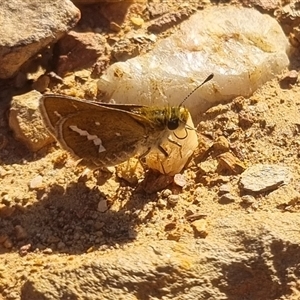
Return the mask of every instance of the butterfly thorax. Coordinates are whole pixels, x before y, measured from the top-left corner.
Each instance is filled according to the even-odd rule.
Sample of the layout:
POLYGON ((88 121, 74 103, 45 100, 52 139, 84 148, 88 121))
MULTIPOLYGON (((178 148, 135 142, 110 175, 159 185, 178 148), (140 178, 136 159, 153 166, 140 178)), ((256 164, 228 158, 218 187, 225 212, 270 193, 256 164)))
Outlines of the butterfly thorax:
POLYGON ((142 107, 139 112, 142 115, 151 123, 154 128, 158 130, 162 130, 167 129, 171 131, 184 127, 186 124, 189 114, 188 110, 186 108, 179 106, 167 106, 163 108, 149 107, 142 107))
POLYGON ((189 113, 187 109, 183 107, 179 106, 167 106, 163 108, 151 107, 140 107, 132 112, 136 115, 142 117, 141 124, 144 128, 144 136, 136 145, 136 151, 139 155, 143 155, 143 153, 147 152, 151 149, 161 149, 161 145, 165 143, 168 140, 172 139, 172 134, 176 135, 174 131, 179 131, 186 127, 186 124, 189 117, 189 113))

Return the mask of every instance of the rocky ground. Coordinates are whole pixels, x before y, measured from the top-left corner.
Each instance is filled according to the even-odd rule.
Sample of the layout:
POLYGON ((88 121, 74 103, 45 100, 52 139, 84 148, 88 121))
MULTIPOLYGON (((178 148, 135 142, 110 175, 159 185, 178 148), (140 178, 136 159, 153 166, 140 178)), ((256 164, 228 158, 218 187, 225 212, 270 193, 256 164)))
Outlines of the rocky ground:
MULTIPOLYGON (((78 167, 66 153, 53 143, 37 151, 30 150, 15 138, 8 125, 8 113, 11 101, 10 95, 23 94, 32 89, 32 82, 37 90, 43 91, 45 81, 36 70, 32 74, 33 79, 16 88, 16 80, 1 80, 2 94, 0 114, 0 299, 116 299, 226 299, 239 300, 300 299, 300 212, 300 169, 299 165, 300 129, 300 85, 298 81, 299 59, 296 49, 291 59, 290 70, 268 82, 248 98, 239 97, 230 102, 212 107, 204 114, 198 128, 200 146, 180 177, 166 186, 168 178, 147 173, 146 180, 142 180, 145 173, 141 168, 129 175, 121 168, 107 172, 88 172, 82 167, 78 167)), ((114 47, 106 47, 96 64, 77 72, 68 72, 73 61, 60 61, 57 72, 62 79, 50 80, 49 91, 90 98, 96 95, 96 78, 114 60, 139 54, 151 48, 152 43, 145 42, 139 46, 131 40, 124 41, 120 37, 124 30, 130 31, 149 19, 160 39, 176 30, 176 24, 200 7, 214 4, 170 3, 158 7, 153 3, 145 10, 145 3, 132 4, 122 24, 108 20, 109 31, 102 33, 106 41, 114 41, 114 47), (156 23, 150 19, 159 9, 164 11, 156 23), (141 17, 132 19, 139 12, 141 17)), ((82 18, 78 26, 91 26, 91 12, 96 8, 82 7, 82 18)), ((100 6, 104 17, 112 11, 123 11, 113 6, 100 6)), ((62 46, 68 45, 68 41, 61 41, 62 46)), ((275 9, 268 9, 272 15, 275 9)), ((32 124, 27 124, 30 132, 32 124)))

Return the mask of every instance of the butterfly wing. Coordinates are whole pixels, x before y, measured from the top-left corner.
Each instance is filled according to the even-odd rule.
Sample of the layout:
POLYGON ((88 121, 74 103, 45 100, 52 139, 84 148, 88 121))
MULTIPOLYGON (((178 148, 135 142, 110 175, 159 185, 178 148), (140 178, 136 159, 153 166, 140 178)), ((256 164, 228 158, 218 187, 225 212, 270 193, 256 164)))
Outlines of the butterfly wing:
POLYGON ((40 101, 40 110, 45 123, 50 132, 54 135, 63 148, 75 156, 84 160, 97 166, 108 166, 117 164, 125 161, 139 152, 145 151, 148 147, 145 145, 146 131, 144 122, 148 123, 141 117, 131 113, 126 110, 117 109, 115 104, 113 109, 110 105, 103 105, 97 103, 85 102, 69 97, 48 95, 50 96, 43 96, 40 101))

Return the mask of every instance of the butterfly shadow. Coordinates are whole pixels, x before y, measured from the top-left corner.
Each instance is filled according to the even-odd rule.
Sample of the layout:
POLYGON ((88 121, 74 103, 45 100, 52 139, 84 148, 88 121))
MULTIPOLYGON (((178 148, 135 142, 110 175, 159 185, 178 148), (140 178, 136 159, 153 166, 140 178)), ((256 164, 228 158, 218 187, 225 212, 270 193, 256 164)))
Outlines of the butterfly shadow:
MULTIPOLYGON (((85 182, 80 181, 78 182, 72 182, 65 188, 58 184, 51 185, 50 190, 41 189, 37 193, 37 197, 38 201, 25 207, 21 206, 14 207, 13 213, 8 216, 0 217, 0 235, 4 235, 8 236, 12 244, 12 249, 19 251, 25 246, 30 244, 29 251, 49 251, 59 253, 78 254, 85 253, 92 250, 104 250, 108 248, 115 247, 132 242, 137 235, 135 228, 140 221, 131 210, 130 212, 129 206, 122 205, 122 199, 119 199, 123 192, 116 191, 116 197, 112 200, 119 203, 119 209, 108 209, 103 212, 98 211, 98 205, 100 201, 107 201, 109 207, 109 200, 97 185, 92 188, 87 186, 85 182), (24 234, 20 234, 20 226, 24 234)), ((143 198, 134 193, 134 203, 141 207, 146 200, 138 201, 143 198)), ((0 246, 0 254, 11 250, 0 246)), ((132 199, 128 198, 129 203, 132 199)))

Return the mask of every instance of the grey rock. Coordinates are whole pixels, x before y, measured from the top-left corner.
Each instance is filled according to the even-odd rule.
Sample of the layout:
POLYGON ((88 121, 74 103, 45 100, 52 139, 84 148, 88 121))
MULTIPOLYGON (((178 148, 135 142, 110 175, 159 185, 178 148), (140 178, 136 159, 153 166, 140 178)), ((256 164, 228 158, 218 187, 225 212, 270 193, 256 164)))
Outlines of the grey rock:
POLYGON ((277 165, 257 164, 247 169, 241 176, 240 182, 240 186, 244 191, 260 193, 258 192, 265 192, 274 190, 278 188, 279 186, 288 184, 292 178, 291 173, 287 167, 283 166, 277 165))
POLYGON ((50 1, 44 0, 14 0, 10 1, 0 1, 0 78, 9 78, 15 75, 22 65, 42 49, 51 43, 55 42, 69 30, 74 27, 80 18, 80 12, 72 2, 68 0, 54 0, 50 1))

